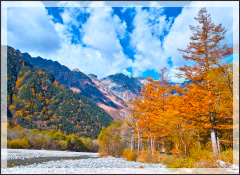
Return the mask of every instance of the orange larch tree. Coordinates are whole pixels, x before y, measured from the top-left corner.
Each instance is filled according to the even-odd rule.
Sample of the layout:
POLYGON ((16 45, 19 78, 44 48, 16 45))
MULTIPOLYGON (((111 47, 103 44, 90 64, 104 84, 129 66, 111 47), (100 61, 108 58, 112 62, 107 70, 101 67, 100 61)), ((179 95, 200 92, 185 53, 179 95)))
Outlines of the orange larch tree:
POLYGON ((195 115, 195 120, 202 124, 202 123, 206 123, 202 127, 210 128, 212 146, 214 155, 217 156, 219 152, 217 141, 216 130, 224 126, 218 121, 223 121, 223 118, 231 118, 232 116, 231 112, 227 114, 220 114, 221 105, 227 101, 232 102, 229 101, 231 97, 226 99, 222 94, 225 93, 232 97, 232 80, 231 73, 227 64, 224 65, 222 61, 225 57, 232 54, 232 48, 228 47, 227 44, 223 45, 224 36, 227 30, 220 24, 216 26, 211 20, 210 14, 208 14, 206 8, 202 8, 195 19, 198 21, 201 26, 189 26, 193 33, 194 34, 190 37, 191 41, 185 50, 178 49, 180 52, 184 53, 183 58, 190 60, 194 62, 194 64, 190 66, 184 65, 184 67, 180 67, 179 69, 182 73, 179 74, 180 77, 184 77, 189 80, 194 84, 187 86, 188 90, 185 95, 192 99, 189 104, 193 106, 188 110, 196 114, 190 116, 194 117, 195 115), (217 70, 221 72, 222 82, 226 88, 224 90, 220 88, 219 84, 215 81, 213 81, 216 74, 213 74, 214 70, 217 70))
POLYGON ((152 78, 148 78, 148 83, 143 87, 141 93, 140 91, 141 96, 135 102, 136 106, 139 116, 140 126, 142 126, 145 132, 143 135, 148 138, 149 147, 154 151, 154 149, 157 140, 162 143, 162 151, 165 152, 165 138, 168 134, 169 118, 171 115, 168 110, 169 108, 168 103, 170 98, 172 97, 170 93, 172 91, 172 87, 169 84, 168 76, 166 73, 167 69, 165 67, 161 69, 161 73, 159 75, 159 80, 155 82, 152 78))

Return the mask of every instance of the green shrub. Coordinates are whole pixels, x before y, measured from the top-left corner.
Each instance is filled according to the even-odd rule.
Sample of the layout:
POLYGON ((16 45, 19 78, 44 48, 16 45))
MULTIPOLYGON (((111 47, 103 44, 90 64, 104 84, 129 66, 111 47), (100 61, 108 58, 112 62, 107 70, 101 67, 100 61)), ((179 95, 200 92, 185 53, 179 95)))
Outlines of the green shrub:
POLYGON ((56 132, 55 130, 47 131, 40 131, 37 129, 32 130, 30 129, 24 129, 26 128, 21 129, 21 133, 17 127, 16 126, 15 128, 9 129, 8 130, 7 147, 10 148, 28 148, 35 149, 56 150, 68 150, 66 149, 73 151, 90 151, 95 150, 95 152, 98 148, 98 145, 94 139, 94 141, 90 138, 81 138, 73 134, 68 136, 60 132, 56 132))
POLYGON ((103 154, 105 154, 118 157, 122 156, 123 150, 124 150, 126 145, 125 144, 124 140, 123 140, 120 135, 121 127, 120 129, 121 125, 120 123, 113 123, 107 128, 105 128, 103 127, 101 132, 100 133, 98 137, 99 146, 100 146, 99 152, 102 151, 103 151, 103 154))

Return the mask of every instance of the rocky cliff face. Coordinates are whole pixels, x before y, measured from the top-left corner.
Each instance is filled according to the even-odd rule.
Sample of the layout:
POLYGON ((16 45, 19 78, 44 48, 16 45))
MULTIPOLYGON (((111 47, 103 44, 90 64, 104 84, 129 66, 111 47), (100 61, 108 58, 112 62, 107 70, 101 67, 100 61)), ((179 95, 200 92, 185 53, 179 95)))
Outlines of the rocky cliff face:
POLYGON ((128 76, 121 73, 122 74, 119 74, 111 75, 107 77, 100 80, 101 84, 106 88, 107 88, 113 92, 116 95, 122 99, 126 101, 127 100, 131 100, 140 95, 137 93, 141 91, 141 87, 145 85, 147 82, 148 81, 144 78, 134 77, 128 77, 128 76))
POLYGON ((127 105, 123 100, 123 99, 119 97, 109 89, 103 86, 101 82, 98 80, 97 76, 93 74, 89 74, 88 77, 92 79, 92 80, 100 91, 109 99, 115 104, 117 105, 117 108, 113 108, 113 107, 105 105, 106 104, 99 104, 99 106, 103 108, 106 111, 112 116, 115 116, 116 118, 123 119, 127 112, 127 105))

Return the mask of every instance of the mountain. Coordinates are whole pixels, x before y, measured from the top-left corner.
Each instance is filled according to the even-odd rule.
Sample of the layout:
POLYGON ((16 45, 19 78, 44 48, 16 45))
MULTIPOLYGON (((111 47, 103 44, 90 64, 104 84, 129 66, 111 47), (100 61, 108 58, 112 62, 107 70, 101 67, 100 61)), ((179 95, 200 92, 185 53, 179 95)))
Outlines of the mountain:
MULTIPOLYGON (((129 100, 134 99, 140 95, 141 87, 145 85, 148 81, 144 78, 140 77, 130 77, 121 73, 110 75, 104 78, 99 80, 97 76, 93 74, 86 75, 77 68, 72 70, 61 64, 56 61, 49 60, 38 57, 32 57, 27 53, 23 53, 22 56, 33 64, 39 67, 44 68, 50 71, 59 82, 74 91, 96 102, 98 106, 102 108, 111 116, 118 119, 124 120, 128 112, 128 108, 129 100)), ((186 86, 183 82, 180 86, 186 86)))
POLYGON ((119 116, 120 120, 122 118, 124 119, 128 111, 128 105, 124 102, 125 101, 116 95, 109 89, 103 86, 101 82, 98 80, 97 76, 93 74, 89 74, 88 76, 90 77, 97 87, 102 93, 103 94, 115 104, 119 107, 117 109, 109 106, 107 106, 104 104, 99 104, 100 108, 101 107, 112 116, 119 116))
POLYGON ((115 97, 112 97, 112 93, 102 91, 102 89, 97 89, 99 88, 92 79, 87 76, 86 74, 82 73, 79 69, 75 69, 71 70, 65 66, 55 61, 44 59, 40 57, 32 57, 27 53, 22 53, 23 57, 33 64, 41 68, 43 68, 49 70, 54 76, 60 84, 68 86, 70 89, 92 100, 97 103, 97 105, 104 108, 105 109, 112 109, 110 110, 106 110, 112 117, 116 118, 123 119, 123 117, 118 111, 125 107, 118 101, 121 99, 115 100, 114 101, 115 97))
MULTIPOLYGON (((65 133, 68 134, 74 133, 79 136, 97 138, 103 126, 107 128, 113 120, 113 118, 107 114, 104 110, 96 105, 96 103, 64 86, 59 83, 51 72, 43 68, 39 68, 23 58, 23 54, 8 46, 7 51, 7 84, 8 106, 8 118, 11 123, 15 122, 24 128, 44 130, 52 129, 61 130, 65 133)), ((49 69, 56 64, 59 66, 59 71, 62 71, 64 75, 57 77, 66 83, 68 77, 72 76, 76 81, 71 80, 70 84, 79 83, 83 83, 78 81, 79 77, 84 76, 82 72, 73 73, 67 68, 58 64, 58 63, 52 61, 52 65, 49 65, 49 69)), ((37 57, 35 61, 43 61, 42 64, 47 62, 37 57)), ((92 82, 89 77, 86 81, 92 82)), ((29 55, 25 54, 25 58, 29 55)), ((53 67, 52 70, 56 70, 53 67)))
POLYGON ((125 101, 133 99, 138 96, 140 95, 137 93, 141 91, 141 87, 145 85, 147 82, 148 81, 144 78, 136 77, 130 77, 121 73, 118 74, 112 75, 111 75, 107 77, 100 80, 100 82, 102 85, 104 87, 110 90, 116 95, 125 101))

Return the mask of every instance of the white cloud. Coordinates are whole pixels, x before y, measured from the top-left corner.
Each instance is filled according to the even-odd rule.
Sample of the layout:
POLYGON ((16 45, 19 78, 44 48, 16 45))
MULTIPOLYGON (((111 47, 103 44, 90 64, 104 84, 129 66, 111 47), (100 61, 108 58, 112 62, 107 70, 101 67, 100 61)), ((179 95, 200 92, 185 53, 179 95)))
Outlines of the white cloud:
MULTIPOLYGON (((126 32, 126 23, 121 21, 118 16, 112 14, 113 11, 111 7, 107 7, 103 8, 87 8, 86 11, 80 10, 65 9, 61 15, 61 16, 66 18, 63 20, 64 24, 56 23, 55 27, 58 32, 61 39, 61 48, 58 53, 54 55, 49 55, 48 58, 58 61, 71 69, 78 68, 83 72, 87 74, 92 73, 98 75, 99 78, 102 78, 111 74, 122 72, 126 72, 126 68, 130 66, 132 61, 123 53, 122 47, 120 43, 119 38, 123 38, 126 32), (82 37, 82 41, 86 46, 83 47, 81 44, 72 44, 71 39, 74 34, 69 30, 73 24, 75 26, 76 17, 82 13, 89 13, 90 15, 86 22, 82 24, 82 28, 79 29, 81 33, 82 37)), ((77 21, 79 26, 80 21, 77 21)))
POLYGON ((7 45, 7 8, 10 7, 44 7, 44 5, 40 2, 32 1, 28 2, 24 1, 4 1, 2 2, 1 3, 1 41, 2 45, 7 45))
POLYGON ((178 74, 182 72, 176 68, 178 67, 174 66, 172 67, 171 67, 169 71, 167 72, 169 72, 169 76, 171 81, 177 83, 183 83, 185 80, 185 78, 180 78, 176 77, 176 74, 178 74))
POLYGON ((31 3, 27 6, 23 4, 18 5, 23 7, 8 7, 7 16, 7 32, 8 30, 7 37, 7 44, 15 48, 25 51, 35 52, 42 53, 42 52, 47 53, 56 52, 60 47, 60 40, 58 34, 54 28, 51 18, 47 15, 47 11, 40 1, 39 3, 35 4, 31 4, 31 3), (41 7, 35 7, 39 5, 41 7))
POLYGON ((62 7, 81 7, 83 6, 79 3, 81 2, 73 1, 59 1, 57 4, 57 6, 62 7))
MULTIPOLYGON (((55 25, 51 20, 52 16, 48 16, 46 10, 41 2, 29 4, 23 1, 22 6, 35 6, 39 5, 43 8, 14 8, 8 10, 9 14, 8 39, 10 45, 23 52, 27 51, 34 56, 40 56, 57 61, 65 65, 71 69, 78 68, 86 74, 92 73, 97 74, 99 78, 120 72, 131 75, 126 69, 128 67, 133 67, 133 76, 138 76, 147 70, 152 69, 157 71, 164 66, 168 68, 170 75, 174 75, 176 71, 174 67, 190 64, 185 61, 177 50, 177 48, 185 49, 190 40, 189 39, 191 32, 188 24, 195 25, 199 24, 194 19, 202 5, 207 6, 208 11, 211 15, 213 21, 217 24, 222 23, 227 28, 228 32, 226 35, 226 42, 231 43, 232 38, 231 36, 234 31, 233 43, 239 43, 239 26, 238 19, 239 9, 234 6, 233 11, 234 16, 232 20, 232 9, 216 8, 213 7, 221 5, 225 7, 233 6, 233 4, 227 5, 226 3, 216 2, 193 2, 188 6, 184 7, 180 15, 174 19, 167 20, 163 7, 157 2, 150 2, 149 6, 158 8, 152 8, 148 11, 136 7, 141 5, 129 5, 121 11, 126 14, 126 8, 136 9, 136 14, 133 20, 134 29, 130 35, 130 44, 136 53, 133 61, 126 56, 120 43, 119 38, 125 38, 127 30, 126 22, 121 20, 117 15, 113 15, 113 11, 111 7, 107 6, 105 2, 77 2, 75 1, 67 2, 62 1, 57 4, 65 10, 61 14, 64 24, 56 23, 55 25), (84 46, 77 42, 77 44, 70 43, 74 34, 71 31, 72 25, 79 29, 81 36, 78 36, 79 42, 81 37, 84 46), (85 12, 91 15, 81 27, 77 17, 85 12), (163 31, 169 31, 169 33, 162 42, 158 37, 163 37, 163 31), (167 61, 170 56, 173 66, 172 69, 167 61), (90 7, 88 8, 63 8, 65 7, 90 7)), ((173 77, 171 81, 181 81, 173 77)))
POLYGON ((182 57, 182 53, 179 53, 178 48, 181 49, 185 49, 190 41, 191 29, 190 31, 189 24, 194 25, 194 26, 198 24, 194 19, 193 17, 197 15, 199 9, 195 8, 182 8, 182 13, 175 18, 168 35, 164 37, 164 42, 163 47, 166 54, 170 57, 171 57, 172 64, 175 66, 182 66, 187 63, 182 57))
POLYGON ((103 1, 95 1, 91 2, 88 6, 89 7, 110 7, 104 4, 106 3, 103 1))
POLYGON ((166 66, 167 67, 169 66, 167 62, 168 58, 164 51, 163 51, 160 39, 158 37, 162 35, 164 30, 168 30, 170 21, 166 21, 166 17, 163 13, 163 8, 157 8, 159 9, 154 8, 149 11, 143 10, 140 8, 136 8, 136 14, 133 23, 134 29, 131 35, 131 44, 133 48, 135 48, 136 53, 135 58, 133 65, 133 72, 134 76, 139 76, 144 72, 149 69, 153 69, 157 71, 162 67, 166 66), (154 21, 149 23, 149 20, 154 21))

